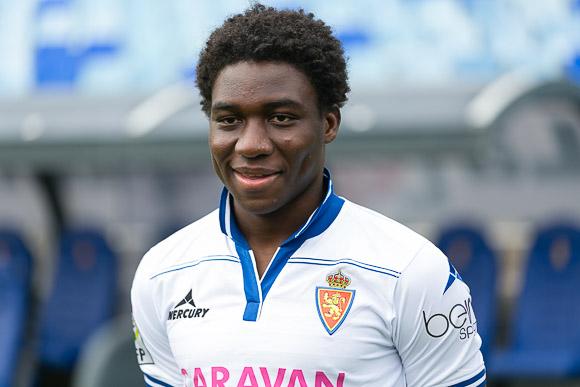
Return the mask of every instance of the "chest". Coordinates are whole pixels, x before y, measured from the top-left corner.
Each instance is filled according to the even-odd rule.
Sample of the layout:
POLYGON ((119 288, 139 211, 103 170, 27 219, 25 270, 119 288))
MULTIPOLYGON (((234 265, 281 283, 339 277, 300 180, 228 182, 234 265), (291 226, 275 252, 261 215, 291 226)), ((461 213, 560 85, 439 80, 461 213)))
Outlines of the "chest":
POLYGON ((380 385, 386 373, 402 378, 400 361, 392 340, 391 324, 393 317, 389 290, 395 283, 395 278, 346 263, 290 259, 271 286, 266 296, 258 294, 258 318, 254 321, 247 321, 243 318, 248 302, 247 287, 240 264, 232 261, 210 263, 176 273, 165 288, 163 310, 166 319, 166 330, 173 354, 187 385, 206 385, 296 386, 380 385))

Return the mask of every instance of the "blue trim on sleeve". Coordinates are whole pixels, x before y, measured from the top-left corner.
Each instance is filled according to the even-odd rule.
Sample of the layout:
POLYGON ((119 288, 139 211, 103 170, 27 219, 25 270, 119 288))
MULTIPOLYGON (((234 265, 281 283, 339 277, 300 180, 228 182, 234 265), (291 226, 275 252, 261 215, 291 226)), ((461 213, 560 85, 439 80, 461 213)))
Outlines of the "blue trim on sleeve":
MULTIPOLYGON (((485 367, 483 370, 476 375, 464 381, 457 384, 455 384, 449 387, 466 387, 473 383, 477 381, 484 376, 485 376, 486 372, 485 367)), ((478 387, 483 385, 484 387, 486 382, 484 379, 483 384, 478 385, 478 387)))
POLYGON ((147 383, 147 379, 155 383, 165 387, 173 387, 173 386, 154 377, 146 373, 143 373, 145 378, 146 383, 147 383))

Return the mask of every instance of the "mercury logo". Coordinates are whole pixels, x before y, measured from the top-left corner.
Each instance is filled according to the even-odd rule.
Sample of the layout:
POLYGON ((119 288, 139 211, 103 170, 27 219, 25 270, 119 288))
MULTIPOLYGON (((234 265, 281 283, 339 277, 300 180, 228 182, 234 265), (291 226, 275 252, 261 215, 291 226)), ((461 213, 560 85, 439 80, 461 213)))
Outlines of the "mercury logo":
POLYGON ((192 290, 190 290, 186 296, 169 312, 168 316, 168 320, 174 320, 186 318, 202 318, 206 315, 210 308, 198 308, 195 303, 192 297, 192 290), (184 308, 183 306, 188 306, 184 308))

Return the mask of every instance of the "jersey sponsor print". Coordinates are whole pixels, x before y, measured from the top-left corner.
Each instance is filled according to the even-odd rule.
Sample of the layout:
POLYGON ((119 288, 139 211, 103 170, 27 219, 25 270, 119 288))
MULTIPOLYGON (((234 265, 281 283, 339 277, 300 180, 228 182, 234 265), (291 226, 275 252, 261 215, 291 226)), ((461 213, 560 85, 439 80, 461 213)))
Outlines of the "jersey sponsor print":
MULTIPOLYGON (((429 315, 423 310, 422 313, 424 326, 427 333, 430 337, 439 338, 445 335, 451 329, 459 330, 459 340, 465 340, 471 338, 477 331, 477 322, 472 307, 472 301, 470 296, 459 302, 456 303, 446 310, 439 311, 429 315)), ((453 265, 449 261, 449 276, 443 293, 444 295, 447 291, 456 280, 463 282, 463 279, 453 265)))
POLYGON ((197 307, 193 299, 192 294, 192 290, 190 290, 186 296, 168 313, 168 320, 188 319, 195 318, 204 318, 210 309, 197 307))
POLYGON ((327 176, 327 198, 299 231, 280 248, 263 277, 259 279, 252 255, 235 224, 228 191, 224 190, 218 209, 160 243, 143 258, 136 275, 132 290, 136 354, 148 386, 233 387, 360 387, 451 386, 480 387, 485 384, 486 372, 480 349, 481 340, 477 332, 477 320, 468 286, 446 256, 426 239, 392 220, 334 195, 327 176))
POLYGON ((471 299, 470 297, 454 305, 447 311, 443 313, 435 313, 431 315, 427 315, 425 311, 422 311, 424 325, 428 335, 434 338, 439 338, 443 336, 451 329, 455 329, 459 331, 459 338, 462 340, 468 339, 477 332, 477 322, 474 315, 471 304, 471 299))
POLYGON ((248 366, 244 367, 239 377, 233 377, 233 373, 226 367, 216 366, 207 371, 200 368, 195 368, 192 370, 181 369, 181 373, 184 385, 188 387, 216 387, 237 386, 256 387, 260 386, 273 387, 344 387, 344 383, 346 376, 345 372, 340 372, 336 375, 330 375, 323 371, 315 371, 314 376, 308 377, 305 371, 298 369, 290 369, 282 368, 274 369, 263 367, 254 367, 248 366))

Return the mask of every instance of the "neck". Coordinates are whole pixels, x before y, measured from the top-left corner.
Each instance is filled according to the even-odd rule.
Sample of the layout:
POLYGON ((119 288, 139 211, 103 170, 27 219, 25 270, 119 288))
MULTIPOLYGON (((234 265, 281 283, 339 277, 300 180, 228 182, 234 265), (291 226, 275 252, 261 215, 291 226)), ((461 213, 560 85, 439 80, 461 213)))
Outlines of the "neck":
POLYGON ((304 224, 320 204, 324 197, 325 193, 322 173, 315 183, 311 185, 301 194, 296 198, 279 209, 271 213, 265 214, 257 214, 246 211, 238 206, 234 199, 233 208, 238 226, 252 249, 253 250, 265 249, 275 251, 281 244, 304 224))

